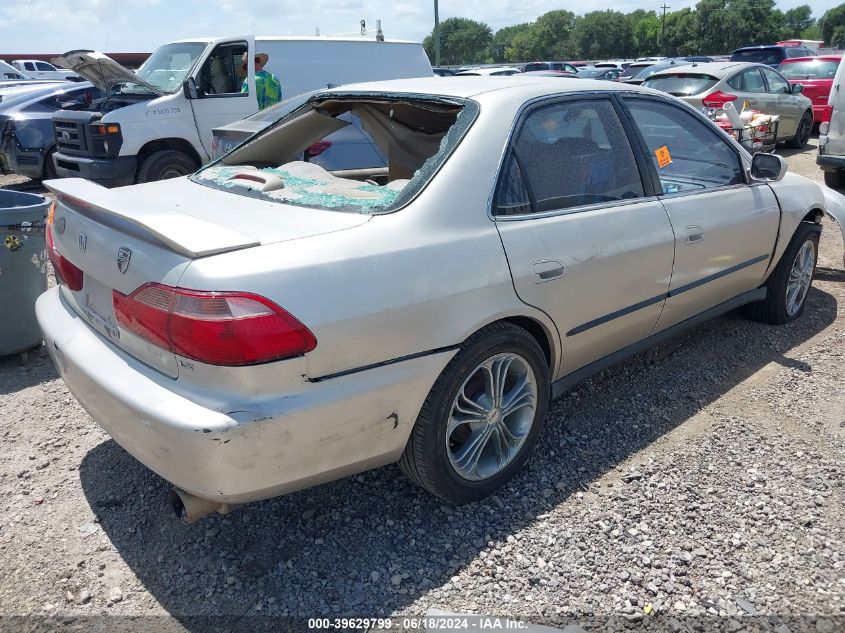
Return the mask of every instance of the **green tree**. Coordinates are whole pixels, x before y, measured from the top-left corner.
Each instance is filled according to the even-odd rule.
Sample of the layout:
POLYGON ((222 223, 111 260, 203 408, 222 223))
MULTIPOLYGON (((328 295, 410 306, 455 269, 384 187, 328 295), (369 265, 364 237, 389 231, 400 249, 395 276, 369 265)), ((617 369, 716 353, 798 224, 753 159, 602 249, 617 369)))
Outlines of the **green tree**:
POLYGON ((511 61, 517 61, 508 58, 507 51, 512 48, 513 39, 519 34, 532 29, 533 23, 525 23, 501 28, 494 35, 490 48, 491 56, 493 63, 501 63, 511 61))
MULTIPOLYGON (((491 28, 485 23, 465 18, 453 17, 440 23, 441 63, 447 65, 470 64, 484 63, 488 60, 489 48, 493 38, 491 28)), ((434 49, 434 32, 423 40, 423 47, 431 60, 435 60, 434 49)))
POLYGON ((841 47, 845 46, 845 4, 841 4, 836 7, 827 11, 820 20, 821 28, 821 38, 827 46, 834 46, 841 47))
POLYGON ((570 36, 576 21, 575 15, 570 11, 556 10, 545 13, 526 29, 518 33, 513 37, 511 45, 507 50, 506 54, 508 61, 527 61, 565 59, 571 57, 573 53, 570 43, 570 36))
POLYGON ((660 46, 661 18, 653 11, 637 10, 627 15, 632 33, 633 41, 633 55, 637 57, 655 55, 660 52, 660 46))
POLYGON ((814 25, 815 21, 812 17, 812 11, 809 5, 803 5, 790 9, 784 12, 784 28, 782 32, 782 37, 786 39, 802 37, 803 33, 808 29, 814 25))
POLYGON ((698 24, 695 12, 688 8, 666 14, 666 24, 664 41, 662 45, 662 54, 669 56, 691 55, 700 51, 697 40, 698 24))
POLYGON ((634 54, 634 43, 633 30, 629 21, 625 15, 617 11, 608 10, 604 11, 594 11, 586 14, 578 20, 573 31, 573 41, 581 56, 592 59, 619 57, 626 57, 634 54))

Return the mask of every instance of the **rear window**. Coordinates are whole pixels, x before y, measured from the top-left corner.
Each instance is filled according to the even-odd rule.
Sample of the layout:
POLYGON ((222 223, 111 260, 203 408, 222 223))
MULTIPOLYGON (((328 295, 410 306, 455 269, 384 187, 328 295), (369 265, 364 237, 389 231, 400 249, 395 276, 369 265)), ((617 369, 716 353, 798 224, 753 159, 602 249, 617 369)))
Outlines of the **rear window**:
POLYGON ((663 75, 651 78, 644 82, 643 86, 663 91, 676 96, 687 96, 699 94, 709 89, 718 83, 719 79, 705 74, 693 73, 679 73, 670 75, 663 75))
POLYGON ((542 70, 550 70, 550 64, 543 62, 535 62, 533 63, 529 63, 525 65, 523 72, 537 71, 542 70))
POLYGON ((428 97, 323 93, 251 138, 190 178, 197 183, 230 191, 236 194, 305 207, 356 213, 380 213, 392 211, 406 204, 421 190, 452 152, 474 120, 479 108, 475 102, 463 99, 428 97), (348 137, 339 142, 340 130, 348 130, 348 137))
POLYGON ((839 62, 831 60, 815 60, 813 61, 807 61, 788 63, 782 65, 779 69, 780 73, 788 79, 833 79, 838 68, 839 62))
POLYGON ((769 65, 778 65, 785 57, 785 53, 783 49, 777 48, 772 48, 768 49, 759 49, 739 51, 734 52, 730 61, 759 63, 769 65))

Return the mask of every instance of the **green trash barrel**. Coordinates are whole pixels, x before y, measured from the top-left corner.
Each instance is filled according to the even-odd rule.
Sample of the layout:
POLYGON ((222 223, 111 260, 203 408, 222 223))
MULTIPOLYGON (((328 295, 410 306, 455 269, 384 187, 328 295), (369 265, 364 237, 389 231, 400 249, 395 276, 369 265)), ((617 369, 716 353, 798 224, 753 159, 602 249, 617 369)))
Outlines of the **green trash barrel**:
POLYGON ((35 304, 37 297, 47 290, 47 258, 45 238, 45 221, 50 200, 43 196, 9 190, 0 189, 0 357, 26 351, 40 344, 42 339, 35 315, 35 304))

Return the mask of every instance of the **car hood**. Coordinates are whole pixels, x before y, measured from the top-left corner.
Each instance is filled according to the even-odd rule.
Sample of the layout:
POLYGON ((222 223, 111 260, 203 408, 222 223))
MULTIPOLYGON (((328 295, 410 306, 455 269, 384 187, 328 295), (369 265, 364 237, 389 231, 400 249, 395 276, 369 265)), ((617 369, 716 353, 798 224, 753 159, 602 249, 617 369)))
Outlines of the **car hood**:
POLYGON ((63 66, 75 72, 91 82, 94 86, 107 93, 111 92, 113 87, 121 83, 132 83, 142 86, 153 95, 160 96, 164 94, 161 90, 139 78, 138 76, 103 53, 89 50, 75 50, 67 52, 51 61, 57 65, 63 66))

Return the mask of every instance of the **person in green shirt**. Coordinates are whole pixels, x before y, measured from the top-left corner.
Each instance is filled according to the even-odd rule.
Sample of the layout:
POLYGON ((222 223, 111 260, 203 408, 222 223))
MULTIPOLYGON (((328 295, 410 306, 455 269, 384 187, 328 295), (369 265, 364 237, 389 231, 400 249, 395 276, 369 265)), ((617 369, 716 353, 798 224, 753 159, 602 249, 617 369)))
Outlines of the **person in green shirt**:
MULTIPOLYGON (((256 53, 254 60, 255 66, 255 76, 256 92, 258 101, 259 109, 263 109, 281 101, 282 95, 281 87, 279 79, 272 73, 263 69, 270 57, 265 53, 256 53)), ((244 80, 242 86, 241 93, 249 93, 248 75, 244 80)), ((247 58, 247 52, 242 57, 245 67, 247 58)))

